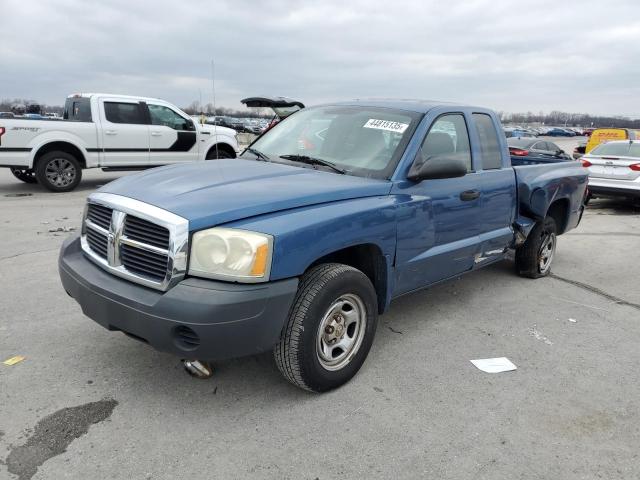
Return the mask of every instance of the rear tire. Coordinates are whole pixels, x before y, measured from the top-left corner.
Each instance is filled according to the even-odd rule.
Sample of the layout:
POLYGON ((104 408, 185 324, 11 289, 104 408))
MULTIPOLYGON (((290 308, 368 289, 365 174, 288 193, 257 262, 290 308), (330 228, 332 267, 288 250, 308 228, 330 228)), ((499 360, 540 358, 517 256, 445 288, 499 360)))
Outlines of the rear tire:
POLYGON ((19 180, 25 183, 32 184, 36 184, 37 180, 35 176, 35 173, 33 169, 23 168, 10 168, 11 173, 19 180))
POLYGON ((212 148, 207 152, 206 159, 207 160, 223 159, 234 158, 232 154, 231 154, 224 148, 216 148, 215 146, 212 148))
POLYGON ((366 359, 375 335, 377 320, 377 299, 375 290, 370 280, 364 273, 347 265, 332 263, 316 266, 303 275, 280 340, 274 350, 275 361, 283 376, 291 383, 303 389, 316 392, 323 392, 339 387, 351 379, 358 371, 366 359))
POLYGON ((71 154, 61 151, 52 151, 42 156, 37 162, 35 168, 35 175, 39 183, 50 191, 57 192, 67 192, 75 189, 81 180, 82 174, 82 168, 79 161, 71 154))
POLYGON ((551 273, 551 266, 555 253, 557 242, 557 229, 555 221, 552 217, 546 217, 542 222, 538 222, 531 231, 524 244, 515 251, 515 261, 516 269, 519 275, 530 278, 538 278, 546 276, 551 273))

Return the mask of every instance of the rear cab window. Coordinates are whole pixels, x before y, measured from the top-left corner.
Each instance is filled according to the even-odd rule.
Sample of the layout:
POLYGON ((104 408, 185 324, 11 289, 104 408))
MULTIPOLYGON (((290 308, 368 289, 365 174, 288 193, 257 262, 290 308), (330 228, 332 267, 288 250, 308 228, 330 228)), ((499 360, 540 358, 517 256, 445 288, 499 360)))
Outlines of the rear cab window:
POLYGON ((494 169, 498 169, 502 168, 502 162, 503 158, 496 128, 490 115, 482 113, 473 113, 472 115, 477 133, 479 138, 482 161, 482 170, 494 169))
POLYGON ((91 105, 89 97, 72 97, 66 99, 63 117, 64 120, 80 122, 92 122, 91 105))
POLYGON ((105 101, 103 105, 104 105, 105 116, 106 120, 112 123, 127 124, 145 124, 147 123, 142 106, 138 103, 118 102, 105 101))

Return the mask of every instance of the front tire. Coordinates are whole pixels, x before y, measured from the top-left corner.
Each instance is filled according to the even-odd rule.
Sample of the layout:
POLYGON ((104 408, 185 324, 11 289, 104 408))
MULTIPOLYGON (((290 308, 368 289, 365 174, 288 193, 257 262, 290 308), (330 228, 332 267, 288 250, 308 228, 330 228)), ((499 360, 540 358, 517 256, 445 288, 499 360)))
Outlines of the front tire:
POLYGON ((542 222, 538 222, 533 228, 524 244, 516 250, 515 257, 515 261, 516 269, 519 275, 530 278, 538 278, 546 276, 551 273, 551 266, 555 253, 557 242, 557 227, 553 217, 546 217, 542 222))
POLYGON ((82 168, 78 160, 71 154, 61 151, 52 151, 42 156, 37 162, 35 169, 35 175, 39 183, 50 191, 57 192, 67 192, 75 189, 81 180, 82 174, 82 168))
POLYGON ((34 170, 26 168, 16 168, 12 167, 10 170, 14 177, 21 181, 25 183, 32 184, 38 183, 36 179, 34 170))
POLYGON ((277 366, 287 380, 298 387, 315 392, 323 392, 339 387, 351 379, 362 366, 372 345, 377 323, 377 299, 375 290, 370 280, 363 272, 346 265, 333 263, 319 265, 309 270, 302 278, 279 343, 275 346, 274 355, 277 366))
POLYGON ((206 159, 207 160, 224 159, 233 158, 233 155, 224 148, 216 147, 214 146, 207 152, 206 159))

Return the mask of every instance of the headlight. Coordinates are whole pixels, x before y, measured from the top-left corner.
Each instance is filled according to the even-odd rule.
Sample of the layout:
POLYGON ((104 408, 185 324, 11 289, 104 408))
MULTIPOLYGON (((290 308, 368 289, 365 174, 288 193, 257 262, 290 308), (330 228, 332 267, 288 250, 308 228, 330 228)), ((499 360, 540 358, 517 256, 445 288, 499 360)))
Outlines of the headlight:
POLYGON ((216 279, 245 282, 249 283, 267 281, 269 277, 273 244, 273 237, 269 235, 241 230, 224 228, 213 228, 197 232, 193 236, 189 264, 189 274, 191 275, 216 279))

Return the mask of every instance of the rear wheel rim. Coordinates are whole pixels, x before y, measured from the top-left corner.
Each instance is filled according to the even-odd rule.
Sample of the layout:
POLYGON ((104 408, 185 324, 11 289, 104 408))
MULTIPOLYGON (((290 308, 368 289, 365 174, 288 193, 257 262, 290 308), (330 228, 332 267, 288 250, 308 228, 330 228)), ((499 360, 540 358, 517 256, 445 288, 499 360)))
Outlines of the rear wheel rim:
POLYGON ((54 158, 48 162, 45 168, 45 176, 50 184, 55 186, 64 188, 72 184, 75 180, 77 173, 75 166, 68 159, 62 158, 54 158))
POLYGON ((365 305, 361 298, 354 294, 344 294, 334 301, 326 311, 318 327, 316 346, 317 360, 325 370, 334 371, 340 370, 350 363, 360 349, 365 335, 367 318, 365 305))
POLYGON ((538 264, 540 273, 544 274, 548 272, 551 266, 555 252, 556 246, 556 237, 555 233, 549 232, 544 232, 543 237, 542 243, 538 255, 538 264))

